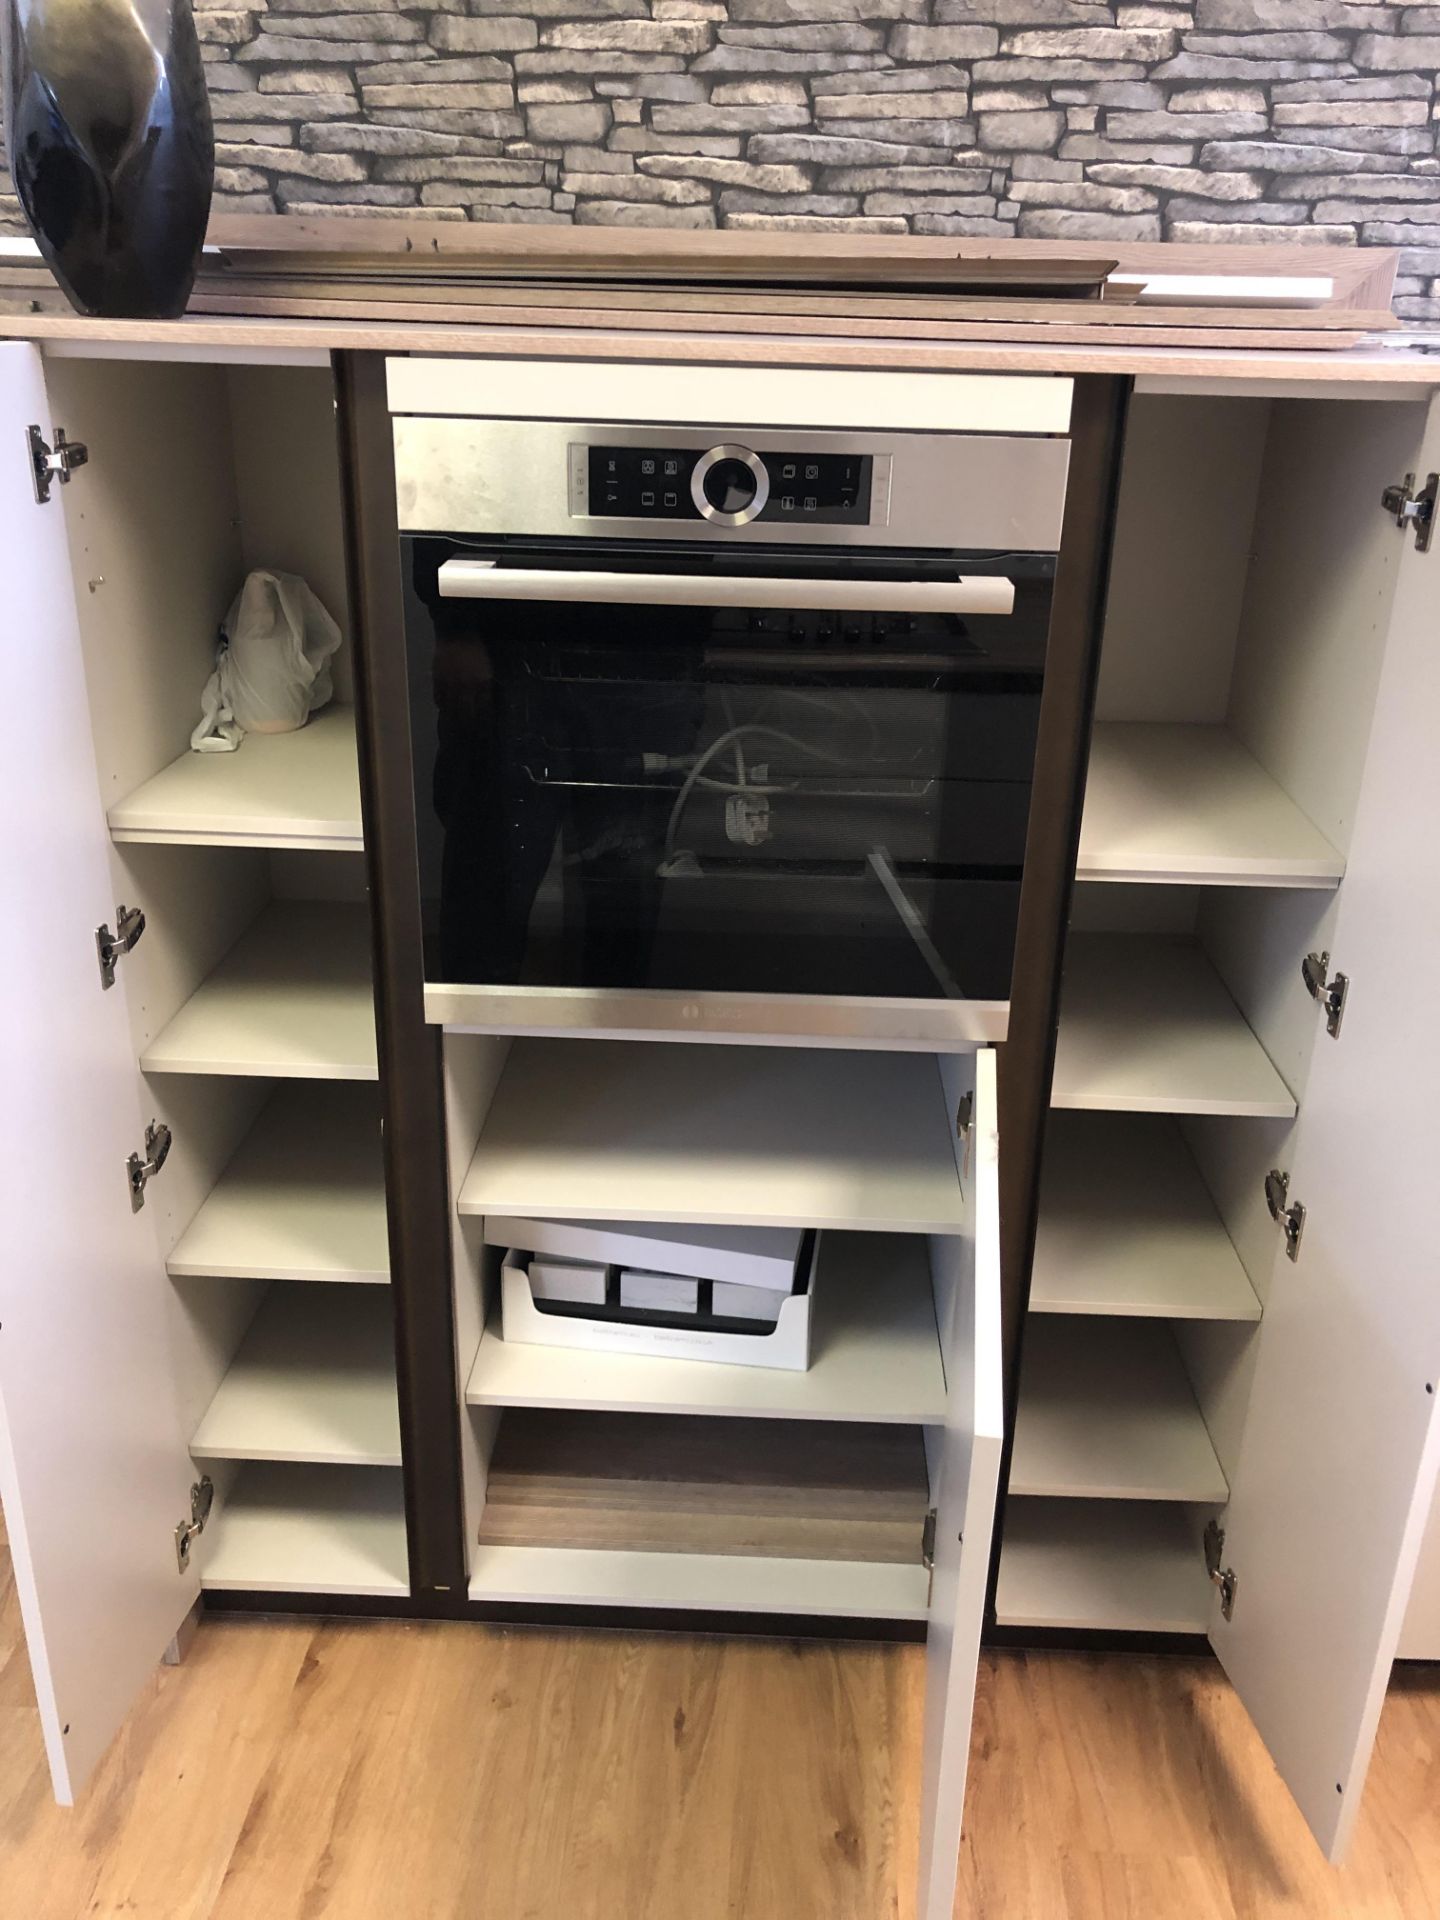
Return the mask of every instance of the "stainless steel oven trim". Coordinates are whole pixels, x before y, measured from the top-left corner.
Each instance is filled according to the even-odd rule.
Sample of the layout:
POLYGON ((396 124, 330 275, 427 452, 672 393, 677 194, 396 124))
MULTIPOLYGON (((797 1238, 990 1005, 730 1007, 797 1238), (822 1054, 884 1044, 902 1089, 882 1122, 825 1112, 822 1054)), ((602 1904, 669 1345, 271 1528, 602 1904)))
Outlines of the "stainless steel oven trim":
POLYGON ((426 1022, 451 1030, 525 1037, 553 1035, 599 1038, 667 1038, 677 1040, 937 1052, 965 1052, 1007 1039, 1010 1002, 990 1000, 924 1000, 876 997, 607 989, 428 983, 424 992, 426 1022))
POLYGON ((872 456, 873 468, 870 523, 801 525, 760 519, 738 528, 688 520, 589 517, 587 490, 577 494, 575 449, 593 444, 648 447, 658 443, 701 452, 733 436, 733 427, 644 428, 558 422, 401 415, 393 424, 400 532, 463 538, 481 536, 695 543, 759 547, 767 544, 845 549, 907 547, 939 550, 1058 552, 1070 448, 1068 439, 996 435, 745 430, 744 443, 758 453, 794 451, 800 438, 806 450, 872 456))

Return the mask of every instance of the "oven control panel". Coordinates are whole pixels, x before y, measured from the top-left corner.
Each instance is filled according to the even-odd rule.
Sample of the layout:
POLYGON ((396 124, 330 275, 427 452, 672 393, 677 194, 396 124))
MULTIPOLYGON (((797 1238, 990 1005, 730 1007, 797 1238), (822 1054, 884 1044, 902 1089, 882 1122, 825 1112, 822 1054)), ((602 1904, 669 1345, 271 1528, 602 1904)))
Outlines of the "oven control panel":
POLYGON ((571 450, 584 458, 583 468, 572 460, 572 510, 599 519, 690 521, 735 528, 757 521, 771 524, 867 526, 870 522, 874 462, 870 455, 796 450, 758 452, 738 442, 720 442, 707 449, 641 446, 594 445, 571 450))

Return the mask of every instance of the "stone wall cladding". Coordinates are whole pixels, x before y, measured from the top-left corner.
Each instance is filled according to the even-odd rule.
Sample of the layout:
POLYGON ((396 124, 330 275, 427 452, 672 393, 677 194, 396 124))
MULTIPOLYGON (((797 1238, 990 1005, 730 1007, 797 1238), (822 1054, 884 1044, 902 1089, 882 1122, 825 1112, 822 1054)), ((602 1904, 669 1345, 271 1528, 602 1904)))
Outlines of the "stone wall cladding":
MULTIPOLYGON (((1402 247, 1396 310, 1413 323, 1440 322, 1440 163, 1436 157, 1440 8, 1394 0, 1159 0, 530 0, 436 0, 413 6, 373 0, 259 0, 244 7, 201 0, 196 14, 209 68, 218 139, 217 211, 355 213, 500 222, 1146 240, 1286 237, 1402 247)), ((0 229, 23 228, 8 179, 0 174, 0 229)))

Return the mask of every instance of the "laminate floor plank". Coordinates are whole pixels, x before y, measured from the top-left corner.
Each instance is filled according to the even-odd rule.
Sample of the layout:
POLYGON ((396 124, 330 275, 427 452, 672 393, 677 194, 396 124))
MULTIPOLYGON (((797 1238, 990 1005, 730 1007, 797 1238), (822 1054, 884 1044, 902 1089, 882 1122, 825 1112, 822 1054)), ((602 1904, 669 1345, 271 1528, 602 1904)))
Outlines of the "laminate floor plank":
MULTIPOLYGON (((0 1914, 31 1920, 635 1920, 912 1920, 923 1658, 920 1648, 484 1627, 449 1623, 204 1619, 183 1666, 157 1671, 76 1810, 52 1805, 5 1557, 0 1550, 0 1914)), ((1199 1658, 987 1651, 982 1660, 957 1916, 970 1920, 1433 1920, 1440 1908, 1440 1668, 1401 1668, 1386 1703, 1371 1780, 1348 1865, 1337 1872, 1323 1862, 1216 1663, 1199 1658)))

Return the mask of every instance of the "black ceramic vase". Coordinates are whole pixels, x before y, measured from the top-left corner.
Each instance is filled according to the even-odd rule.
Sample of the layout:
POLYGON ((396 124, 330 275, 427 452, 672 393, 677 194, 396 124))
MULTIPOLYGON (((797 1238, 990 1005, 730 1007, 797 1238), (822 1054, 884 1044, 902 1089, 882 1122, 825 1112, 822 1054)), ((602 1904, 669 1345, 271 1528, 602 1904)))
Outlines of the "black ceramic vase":
POLYGON ((214 137, 203 66, 190 0, 0 0, 4 4, 5 130, 14 185, 44 257, 72 304, 85 315, 172 318, 183 312, 195 277, 208 218, 214 173, 214 137))

